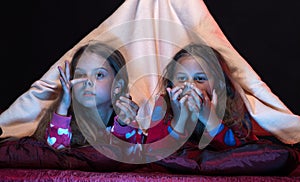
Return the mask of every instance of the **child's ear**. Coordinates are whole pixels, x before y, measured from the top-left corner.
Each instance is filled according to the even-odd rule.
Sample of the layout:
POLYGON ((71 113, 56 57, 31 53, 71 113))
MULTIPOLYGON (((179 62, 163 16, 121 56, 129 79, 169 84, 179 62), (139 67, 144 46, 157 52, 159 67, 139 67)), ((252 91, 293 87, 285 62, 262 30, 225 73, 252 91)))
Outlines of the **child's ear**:
POLYGON ((123 90, 124 86, 125 83, 123 79, 119 79, 116 83, 114 87, 114 88, 113 92, 115 96, 116 95, 121 94, 122 90, 123 90))

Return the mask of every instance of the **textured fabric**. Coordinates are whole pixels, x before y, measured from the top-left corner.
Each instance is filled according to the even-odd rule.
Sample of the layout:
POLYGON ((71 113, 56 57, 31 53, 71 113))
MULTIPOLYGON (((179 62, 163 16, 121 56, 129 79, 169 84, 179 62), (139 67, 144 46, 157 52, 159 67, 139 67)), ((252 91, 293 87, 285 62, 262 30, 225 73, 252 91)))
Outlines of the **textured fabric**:
POLYGON ((68 116, 62 116, 55 113, 53 113, 53 115, 52 119, 49 124, 48 129, 47 127, 45 137, 46 139, 48 144, 52 147, 56 149, 66 148, 70 147, 70 145, 72 134, 72 130, 70 124, 71 120, 71 116, 67 117, 68 116))
POLYGON ((43 181, 66 181, 79 182, 83 181, 106 182, 125 182, 123 181, 132 182, 162 182, 160 181, 169 182, 212 182, 210 181, 219 182, 240 182, 238 181, 247 182, 267 181, 278 182, 292 182, 299 181, 300 177, 298 176, 289 177, 285 176, 219 176, 197 175, 168 174, 156 172, 157 173, 138 173, 134 172, 126 173, 115 172, 111 173, 95 172, 88 172, 73 170, 54 170, 38 169, 34 170, 26 169, 0 169, 0 175, 4 181, 34 181, 38 182, 43 181))
MULTIPOLYGON (((261 79, 241 55, 235 50, 213 18, 202 0, 166 0, 164 1, 152 0, 145 1, 141 0, 128 0, 123 3, 113 14, 68 51, 38 80, 34 82, 29 90, 23 94, 6 110, 0 116, 0 125, 4 131, 2 137, 11 136, 22 136, 31 135, 40 121, 45 111, 57 100, 59 92, 59 74, 56 68, 59 65, 63 67, 65 60, 69 60, 77 48, 91 40, 99 40, 104 41, 120 49, 128 62, 128 70, 131 74, 130 80, 132 85, 131 92, 132 97, 141 107, 139 114, 139 118, 147 118, 149 115, 147 108, 153 107, 153 99, 150 98, 154 91, 157 83, 157 77, 152 75, 160 74, 162 69, 176 52, 191 41, 195 42, 201 40, 221 53, 229 67, 235 81, 236 86, 241 94, 249 112, 259 126, 274 135, 282 141, 286 143, 291 144, 300 142, 300 116, 293 114, 270 89, 261 79)), ((147 121, 140 121, 142 125, 147 125, 147 121)))
POLYGON ((122 182, 126 181, 131 182, 162 182, 160 181, 169 182, 209 182, 213 181, 218 182, 231 182, 235 181, 252 182, 260 181, 285 182, 292 182, 299 181, 300 177, 294 176, 295 177, 277 176, 210 176, 202 175, 198 176, 194 175, 180 175, 176 174, 154 173, 120 173, 116 172, 112 173, 90 172, 86 172, 74 170, 51 170, 39 169, 35 170, 23 169, 4 169, 0 171, 0 175, 4 181, 38 181, 36 182, 45 181, 70 181, 75 182, 84 181, 107 182, 122 182))
MULTIPOLYGON (((72 116, 62 116, 55 113, 53 113, 53 116, 51 120, 47 129, 46 128, 45 138, 48 144, 55 149, 57 149, 70 148, 71 146, 72 130, 71 125, 70 126, 72 116)), ((141 140, 141 133, 137 131, 139 130, 138 129, 128 126, 122 127, 124 126, 120 126, 118 122, 114 119, 113 126, 107 126, 106 129, 114 135, 122 140, 134 143, 141 140)), ((111 118, 117 118, 117 114, 115 117, 111 116, 111 118)))
MULTIPOLYGON (((9 141, 4 142, 0 144, 0 168, 10 168, 45 169, 74 169, 86 171, 100 171, 104 172, 109 171, 129 171, 137 168, 139 165, 132 165, 124 163, 119 162, 111 159, 99 152, 91 146, 79 147, 70 149, 56 150, 48 145, 46 142, 38 141, 31 137, 24 137, 19 140, 9 141)), ((103 145, 103 148, 106 148, 106 154, 110 153, 109 157, 110 156, 115 155, 122 156, 121 150, 118 147, 110 145, 109 147, 103 145)))
POLYGON ((140 143, 142 136, 142 131, 136 127, 131 126, 127 125, 125 126, 121 126, 115 118, 114 123, 114 124, 111 130, 112 134, 125 141, 132 143, 140 143))
MULTIPOLYGON (((87 174, 81 171, 87 171, 110 172, 109 174, 114 174, 113 172, 141 172, 153 175, 158 172, 177 174, 209 175, 213 175, 217 176, 221 175, 228 176, 235 175, 239 176, 248 175, 259 176, 263 175, 278 176, 300 176, 299 170, 295 169, 299 164, 299 151, 295 149, 275 144, 268 142, 264 142, 249 144, 233 149, 216 152, 216 151, 206 149, 201 151, 198 150, 197 146, 188 143, 174 154, 162 160, 147 164, 129 164, 120 162, 110 159, 93 148, 89 146, 56 151, 45 143, 38 141, 33 138, 26 137, 16 141, 9 141, 1 143, 0 152, 0 173, 4 168, 25 169, 51 169, 68 170, 82 170, 77 173, 87 174)), ((105 151, 119 156, 122 155, 121 151, 118 147, 109 145, 105 151)), ((22 177, 31 177, 29 175, 34 175, 34 171, 31 173, 22 177)), ((72 174, 69 174, 65 177, 72 177, 72 174)), ((8 173, 12 178, 14 174, 8 173)), ((20 177, 17 173, 15 177, 20 177)), ((1 180, 4 178, 1 174, 1 180)))

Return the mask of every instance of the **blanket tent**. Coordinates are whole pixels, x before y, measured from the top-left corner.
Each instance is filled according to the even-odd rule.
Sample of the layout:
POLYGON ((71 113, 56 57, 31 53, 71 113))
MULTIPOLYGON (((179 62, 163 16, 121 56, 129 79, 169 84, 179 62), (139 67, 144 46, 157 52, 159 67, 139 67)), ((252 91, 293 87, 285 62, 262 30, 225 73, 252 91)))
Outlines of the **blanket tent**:
MULTIPOLYGON (((292 113, 285 105, 270 89, 266 84, 239 53, 232 46, 214 19, 211 15, 203 1, 195 0, 186 1, 178 0, 156 1, 158 0, 146 1, 141 1, 134 0, 130 1, 126 1, 107 19, 87 35, 68 51, 38 80, 33 83, 30 89, 23 94, 6 110, 0 116, 0 125, 4 131, 1 137, 14 136, 18 137, 31 135, 44 113, 55 100, 59 91, 59 84, 57 66, 59 65, 63 66, 63 60, 69 60, 76 49, 80 46, 92 40, 99 40, 107 42, 120 49, 128 62, 131 82, 131 87, 132 95, 139 104, 143 106, 149 99, 154 90, 157 80, 153 74, 159 74, 168 61, 177 50, 192 41, 202 41, 220 52, 225 58, 235 80, 240 87, 239 91, 242 95, 247 108, 259 126, 271 133, 285 143, 289 144, 298 143, 300 140, 300 117, 292 113), (131 68, 133 70, 140 70, 130 72, 131 68)), ((148 112, 142 110, 141 115, 148 112)))
MULTIPOLYGON (((26 180, 37 181, 62 180, 80 181, 84 180, 103 181, 154 181, 197 181, 201 180, 208 181, 214 180, 223 181, 241 180, 250 181, 264 180, 281 181, 299 181, 300 171, 299 165, 300 151, 297 147, 285 150, 267 143, 262 145, 246 145, 238 148, 217 153, 204 149, 205 160, 199 164, 200 172, 210 175, 189 175, 165 173, 162 167, 154 164, 155 172, 139 168, 135 171, 123 173, 125 169, 133 167, 104 157, 92 147, 82 147, 57 152, 43 142, 30 138, 44 114, 58 98, 60 91, 59 73, 56 66, 64 66, 64 61, 70 59, 78 47, 94 40, 103 41, 119 49, 126 57, 129 73, 130 91, 133 98, 141 107, 137 117, 146 118, 150 115, 153 104, 153 94, 155 95, 158 78, 164 67, 176 52, 190 42, 206 43, 221 53, 229 67, 237 87, 249 112, 255 121, 255 133, 263 135, 272 135, 285 144, 296 144, 300 142, 300 116, 295 114, 280 100, 241 55, 235 49, 226 37, 210 13, 203 0, 126 0, 109 17, 77 43, 52 65, 42 77, 34 82, 28 90, 17 98, 0 116, 0 123, 3 133, 0 138, 13 137, 20 137, 20 141, 6 141, 1 143, 0 154, 3 154, 0 160, 0 172, 1 180, 26 180), (296 165, 287 170, 289 176, 268 177, 259 170, 270 169, 272 173, 278 164, 287 165, 292 159, 296 165), (290 150, 294 151, 295 158, 286 159, 290 150), (220 174, 227 174, 233 176, 213 176, 220 174), (246 176, 254 174, 259 176, 246 176), (238 172, 241 176, 236 176, 238 172)), ((171 160, 166 162, 171 166, 178 167, 177 163, 171 160)))

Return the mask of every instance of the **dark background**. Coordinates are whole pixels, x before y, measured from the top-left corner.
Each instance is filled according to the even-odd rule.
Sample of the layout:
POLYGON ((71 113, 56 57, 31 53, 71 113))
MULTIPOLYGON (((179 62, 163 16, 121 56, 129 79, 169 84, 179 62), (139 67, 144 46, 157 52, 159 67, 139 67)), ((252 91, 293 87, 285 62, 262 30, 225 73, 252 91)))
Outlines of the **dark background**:
MULTIPOLYGON (((24 2, 12 2, 2 7, 1 16, 1 35, 2 54, 0 77, 1 81, 0 110, 5 110, 22 94, 28 90, 33 82, 41 78, 59 58, 108 17, 125 1, 121 0, 105 1, 97 0, 39 0, 33 0, 24 2)), ((261 78, 289 109, 296 114, 300 115, 300 90, 299 86, 300 80, 299 64, 300 34, 300 1, 294 0, 279 1, 271 0, 205 0, 207 7, 228 39, 235 48, 249 63, 261 78)))

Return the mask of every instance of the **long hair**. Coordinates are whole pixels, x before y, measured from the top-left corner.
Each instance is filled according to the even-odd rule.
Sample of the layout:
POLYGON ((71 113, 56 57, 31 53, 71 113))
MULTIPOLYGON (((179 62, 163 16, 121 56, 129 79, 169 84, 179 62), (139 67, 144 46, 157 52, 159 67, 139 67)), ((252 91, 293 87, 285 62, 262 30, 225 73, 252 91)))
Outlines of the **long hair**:
MULTIPOLYGON (((104 43, 96 41, 92 41, 87 44, 79 48, 74 54, 71 61, 70 68, 70 79, 74 78, 75 69, 81 56, 85 53, 93 53, 106 59, 106 60, 114 71, 115 80, 123 79, 124 83, 124 87, 122 89, 122 94, 128 92, 128 76, 127 71, 125 66, 126 62, 125 59, 119 50, 115 49, 104 43)), ((71 146, 82 145, 87 144, 86 137, 84 137, 78 126, 75 116, 74 110, 72 106, 76 101, 72 98, 72 103, 70 108, 68 112, 72 117, 71 125, 72 135, 71 142, 71 146)), ((55 109, 59 103, 60 99, 57 100, 59 101, 55 103, 50 107, 37 128, 34 134, 35 137, 40 140, 44 140, 45 138, 46 130, 52 117, 53 112, 55 112, 55 109)), ((83 110, 87 110, 87 112, 81 112, 87 114, 87 116, 89 112, 86 108, 82 107, 83 110)), ((110 121, 106 126, 111 126, 113 123, 110 121)))
MULTIPOLYGON (((112 97, 112 108, 115 103, 118 97, 123 93, 128 92, 128 76, 127 71, 125 66, 126 62, 125 59, 119 50, 114 49, 106 44, 99 42, 92 42, 80 48, 74 55, 71 63, 70 70, 71 79, 73 79, 75 69, 81 56, 85 53, 92 53, 102 57, 106 59, 106 60, 114 71, 115 80, 123 79, 124 83, 124 86, 121 93, 112 97)), ((80 115, 77 115, 77 118, 73 117, 75 119, 71 121, 71 125, 73 136, 71 140, 71 144, 76 145, 82 145, 86 143, 86 137, 89 137, 93 135, 97 135, 101 132, 96 128, 101 124, 98 117, 92 117, 96 115, 94 114, 92 109, 83 107, 77 100, 73 98, 72 101, 73 103, 69 113, 73 112, 73 116, 76 116, 74 112, 75 106, 77 108, 75 111, 77 112, 79 107, 80 111, 80 115), (84 138, 81 131, 84 127, 84 138)), ((105 127, 113 125, 113 120, 110 120, 105 127)))
POLYGON ((226 107, 223 119, 225 125, 226 124, 229 128, 233 128, 233 130, 240 139, 245 139, 249 136, 252 131, 252 125, 250 117, 251 117, 239 92, 237 91, 233 82, 235 82, 231 75, 229 68, 221 54, 215 50, 214 51, 218 59, 223 71, 226 85, 226 90, 227 96, 226 103, 226 107))
MULTIPOLYGON (((236 90, 232 82, 231 74, 229 69, 222 56, 214 49, 208 46, 201 44, 197 44, 191 43, 186 46, 179 51, 175 54, 170 62, 166 67, 163 72, 160 83, 159 88, 160 92, 164 97, 167 104, 167 113, 170 113, 171 117, 173 115, 172 110, 170 104, 170 99, 168 95, 165 91, 167 87, 173 88, 173 84, 174 74, 176 66, 180 66, 178 61, 183 57, 191 56, 195 58, 195 60, 201 59, 208 66, 209 70, 208 70, 213 76, 215 81, 213 86, 211 87, 215 89, 218 100, 218 103, 216 107, 216 111, 218 115, 223 121, 226 126, 233 128, 235 128, 234 132, 237 132, 239 137, 242 139, 247 137, 251 131, 251 122, 249 116, 242 99, 240 95, 236 90)), ((201 136, 204 130, 204 125, 200 122, 198 122, 194 131, 198 139, 201 136)), ((203 64, 199 60, 199 64, 203 64)))

